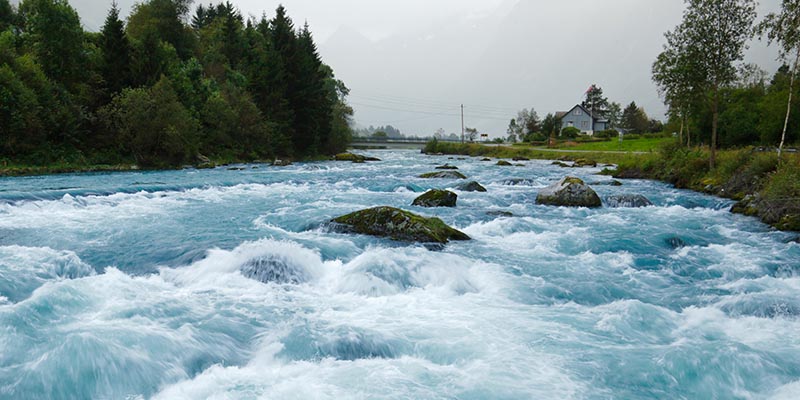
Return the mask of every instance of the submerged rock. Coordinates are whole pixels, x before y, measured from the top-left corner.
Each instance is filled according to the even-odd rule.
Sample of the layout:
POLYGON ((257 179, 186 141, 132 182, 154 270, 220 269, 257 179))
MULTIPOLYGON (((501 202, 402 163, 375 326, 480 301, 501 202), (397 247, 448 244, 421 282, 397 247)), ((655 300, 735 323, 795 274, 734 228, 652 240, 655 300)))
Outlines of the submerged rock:
POLYGON ((468 181, 470 182, 462 183, 454 188, 461 191, 470 192, 487 192, 487 189, 475 181, 468 181))
POLYGON ((606 200, 606 206, 614 208, 635 208, 651 206, 654 204, 643 195, 635 194, 622 194, 620 195, 615 195, 609 196, 606 200))
POLYGON ((685 247, 686 245, 685 241, 678 237, 670 237, 664 240, 667 245, 668 245, 673 249, 677 249, 685 247))
POLYGON ((602 203, 596 192, 588 186, 579 178, 566 176, 558 182, 541 190, 538 194, 536 199, 536 203, 546 205, 576 207, 587 207, 594 208, 601 207, 602 203))
POLYGON ((431 179, 435 178, 448 179, 466 179, 466 176, 456 171, 442 171, 438 172, 425 173, 419 176, 421 178, 431 179))
POLYGON ((513 213, 506 211, 499 210, 495 211, 490 211, 486 212, 486 215, 490 216, 505 217, 513 217, 514 215, 513 213))
POLYGON ((339 232, 348 233, 356 233, 382 237, 388 237, 395 240, 428 243, 446 243, 451 240, 471 240, 469 236, 447 225, 438 218, 426 218, 407 211, 391 207, 376 207, 370 209, 362 210, 336 218, 330 221, 330 227, 339 232))
POLYGON ((492 160, 489 158, 483 158, 479 161, 486 162, 488 162, 492 160))
POLYGON ((565 163, 561 161, 554 161, 550 164, 553 165, 555 165, 560 167, 563 168, 569 168, 570 166, 570 165, 565 163))
POLYGON ((252 259, 240 267, 240 271, 244 276, 264 283, 273 282, 283 284, 297 284, 308 281, 309 277, 306 271, 300 266, 296 266, 289 265, 285 259, 277 256, 266 256, 252 259))
POLYGON ((530 161, 530 159, 525 157, 523 157, 519 156, 521 157, 515 157, 511 159, 514 161, 530 161))
POLYGON ((433 189, 416 198, 411 205, 426 207, 456 207, 457 197, 455 193, 445 190, 433 189))
POLYGON ((440 166, 435 167, 435 169, 440 170, 458 170, 458 167, 449 164, 445 164, 440 166))
POLYGON ((504 160, 500 160, 495 164, 498 166, 511 166, 513 165, 509 162, 504 160))
POLYGON ((530 179, 520 178, 509 178, 511 179, 506 179, 500 182, 501 184, 506 185, 514 186, 523 185, 532 185, 534 184, 534 180, 530 179))

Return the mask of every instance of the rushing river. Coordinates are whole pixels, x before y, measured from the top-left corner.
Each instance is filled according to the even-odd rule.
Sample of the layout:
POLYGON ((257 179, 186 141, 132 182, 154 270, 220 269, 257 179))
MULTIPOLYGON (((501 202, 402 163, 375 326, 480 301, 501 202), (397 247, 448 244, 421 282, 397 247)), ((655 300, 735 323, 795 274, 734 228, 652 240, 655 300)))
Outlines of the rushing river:
POLYGON ((374 151, 384 161, 364 164, 321 162, 280 168, 246 165, 228 169, 64 175, 0 179, 0 398, 5 399, 614 399, 800 399, 800 245, 796 234, 777 232, 754 219, 728 213, 731 202, 648 181, 628 181, 616 188, 594 168, 564 170, 545 161, 526 161, 524 167, 502 167, 474 158, 455 160, 408 151, 374 151), (328 232, 319 225, 335 216, 380 204, 438 217, 471 236, 473 241, 450 243, 441 251, 384 239, 328 232), (646 195, 656 206, 641 208, 560 208, 535 205, 536 191, 567 174, 579 175, 603 197, 624 193, 646 195), (459 193, 457 208, 426 209, 409 206, 414 198, 431 187, 452 187, 458 182, 416 178, 447 161, 488 188, 488 193, 459 193), (264 283, 242 272, 254 264, 282 266, 276 275, 292 278, 264 283), (514 217, 494 215, 490 211, 509 211, 514 217))

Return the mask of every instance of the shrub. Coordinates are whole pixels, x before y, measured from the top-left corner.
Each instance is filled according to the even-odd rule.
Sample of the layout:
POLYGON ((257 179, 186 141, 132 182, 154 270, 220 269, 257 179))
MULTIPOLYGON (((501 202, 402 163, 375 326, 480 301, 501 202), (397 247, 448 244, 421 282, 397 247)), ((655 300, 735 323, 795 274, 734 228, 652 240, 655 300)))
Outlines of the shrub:
POLYGON ((612 129, 606 129, 608 130, 599 131, 594 134, 594 137, 601 138, 612 138, 617 137, 619 133, 616 130, 612 129))
POLYGON ((123 139, 125 150, 131 154, 138 164, 144 167, 155 167, 178 166, 191 160, 196 153, 196 143, 199 124, 181 103, 171 86, 168 78, 163 77, 153 88, 126 89, 109 104, 100 110, 100 119, 111 133, 118 133, 123 139))
POLYGON ((566 127, 561 130, 560 136, 568 138, 575 138, 579 136, 581 132, 580 129, 577 128, 573 126, 568 126, 570 127, 566 127))

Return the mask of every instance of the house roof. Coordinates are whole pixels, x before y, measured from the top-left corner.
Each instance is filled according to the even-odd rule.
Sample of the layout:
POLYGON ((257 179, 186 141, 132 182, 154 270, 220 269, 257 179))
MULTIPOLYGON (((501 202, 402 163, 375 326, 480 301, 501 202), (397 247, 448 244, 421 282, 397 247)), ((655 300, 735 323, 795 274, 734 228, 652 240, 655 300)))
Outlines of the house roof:
POLYGON ((598 114, 595 114, 591 112, 586 108, 580 104, 578 104, 572 108, 568 111, 564 112, 556 112, 556 118, 560 118, 573 112, 576 108, 580 108, 585 114, 592 116, 595 122, 609 122, 606 118, 598 114))

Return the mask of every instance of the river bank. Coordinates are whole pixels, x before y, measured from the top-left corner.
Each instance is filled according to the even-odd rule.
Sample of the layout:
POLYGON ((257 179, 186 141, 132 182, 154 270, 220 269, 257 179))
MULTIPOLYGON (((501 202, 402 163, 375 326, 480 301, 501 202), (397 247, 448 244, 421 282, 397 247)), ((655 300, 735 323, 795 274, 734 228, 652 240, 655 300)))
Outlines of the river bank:
POLYGON ((760 218, 764 222, 780 230, 800 231, 800 157, 796 154, 784 154, 781 161, 774 152, 764 152, 752 147, 740 149, 719 151, 716 168, 710 169, 708 160, 709 156, 707 149, 699 148, 688 149, 669 144, 654 152, 640 153, 602 152, 559 153, 526 147, 488 146, 473 144, 429 143, 424 152, 431 153, 508 158, 555 159, 566 161, 589 159, 599 163, 612 164, 604 173, 622 179, 649 179, 667 182, 679 188, 692 190, 738 201, 731 211, 760 218))

